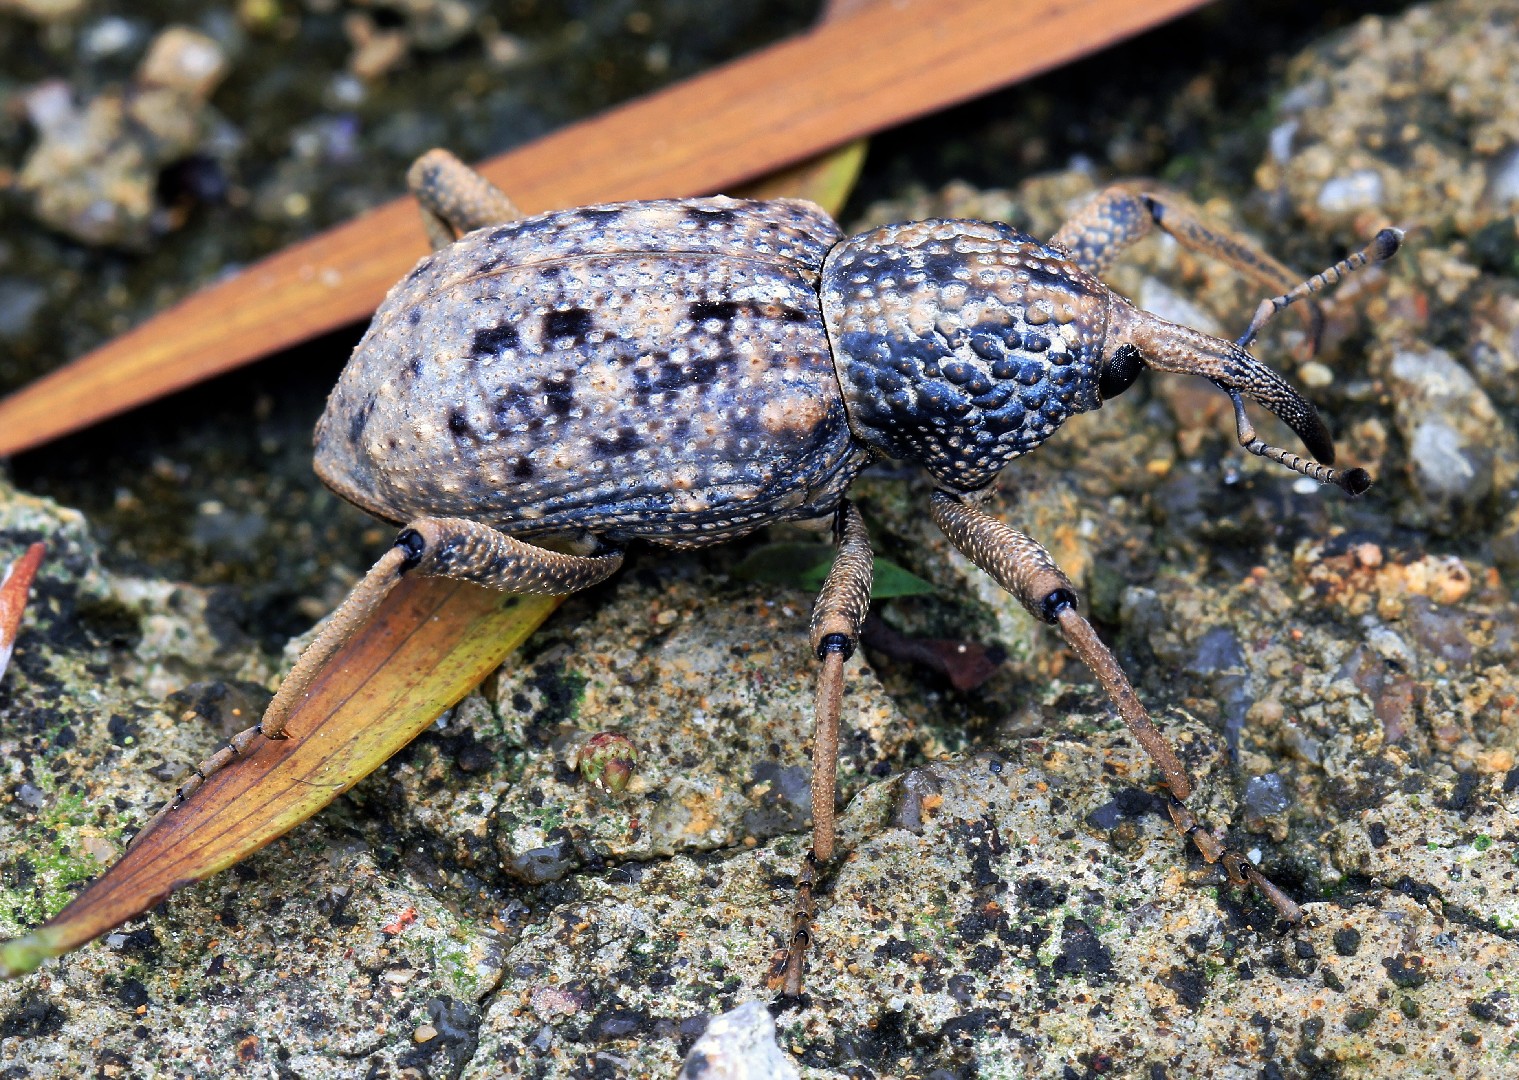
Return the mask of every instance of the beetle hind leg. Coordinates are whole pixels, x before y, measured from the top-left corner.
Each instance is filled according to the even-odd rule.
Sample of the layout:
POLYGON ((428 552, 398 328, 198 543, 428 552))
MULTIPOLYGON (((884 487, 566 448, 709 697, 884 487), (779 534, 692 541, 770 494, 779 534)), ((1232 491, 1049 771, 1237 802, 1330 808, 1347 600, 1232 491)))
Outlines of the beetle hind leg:
POLYGON ((288 717, 332 655, 367 621, 379 604, 407 573, 469 581, 501 591, 525 595, 569 595, 607 578, 621 565, 622 553, 614 551, 592 556, 564 554, 526 543, 479 522, 457 518, 418 518, 400 532, 394 543, 352 591, 287 676, 265 714, 261 726, 266 737, 280 737, 288 717))
POLYGON ((483 176, 447 151, 435 148, 420 156, 408 170, 407 184, 419 203, 425 228, 433 250, 438 250, 451 244, 460 236, 476 229, 516 220, 524 216, 507 195, 483 176))
POLYGON ((932 516, 956 547, 1013 594, 1032 615, 1058 628, 1068 644, 1094 675, 1117 709, 1127 728, 1160 770, 1169 793, 1168 808, 1173 825, 1183 836, 1191 839, 1207 863, 1221 866, 1235 885, 1254 885, 1290 924, 1302 919, 1301 907, 1255 868, 1243 854, 1223 844, 1203 826, 1185 802, 1194 789, 1191 777, 1164 735, 1156 728, 1116 660, 1087 620, 1076 611, 1076 591, 1046 550, 1033 539, 1013 529, 977 507, 939 490, 932 497, 932 516))
POLYGON ((246 753, 257 736, 281 740, 289 717, 309 693, 330 659, 372 616, 383 600, 409 573, 468 581, 501 591, 525 595, 568 595, 604 580, 621 566, 622 552, 612 551, 596 555, 573 555, 545 549, 514 538, 484 524, 459 518, 420 518, 409 524, 345 599, 285 677, 258 725, 234 735, 221 749, 201 763, 159 815, 174 809, 215 773, 246 753))
POLYGON ((794 996, 801 994, 806 954, 811 941, 818 876, 832 857, 835 843, 837 772, 844 664, 857 647, 860 629, 868 612, 873 574, 873 558, 864 524, 855 506, 845 501, 838 516, 839 550, 814 606, 810 626, 811 647, 822 664, 816 695, 811 799, 813 823, 812 842, 797 877, 797 904, 792 916, 788 948, 778 982, 784 995, 794 996))

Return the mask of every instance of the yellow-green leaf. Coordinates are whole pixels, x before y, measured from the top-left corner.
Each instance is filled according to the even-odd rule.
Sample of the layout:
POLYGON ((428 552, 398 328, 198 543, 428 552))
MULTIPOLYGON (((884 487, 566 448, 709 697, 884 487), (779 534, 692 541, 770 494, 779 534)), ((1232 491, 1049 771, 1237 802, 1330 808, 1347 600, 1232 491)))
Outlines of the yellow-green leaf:
POLYGON ((784 197, 806 199, 818 204, 836 218, 840 215, 858 179, 866 154, 869 140, 859 139, 775 173, 738 189, 734 193, 745 197, 767 199, 784 197))

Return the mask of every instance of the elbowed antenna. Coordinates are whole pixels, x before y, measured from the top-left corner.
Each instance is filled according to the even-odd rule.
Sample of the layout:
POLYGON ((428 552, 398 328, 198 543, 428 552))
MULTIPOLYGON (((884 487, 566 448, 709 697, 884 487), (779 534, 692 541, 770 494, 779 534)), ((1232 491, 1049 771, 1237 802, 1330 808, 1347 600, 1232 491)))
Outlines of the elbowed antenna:
POLYGON ((1248 452, 1274 461, 1322 483, 1332 483, 1354 498, 1368 490, 1372 482, 1370 475, 1366 470, 1359 468, 1336 470, 1316 461, 1305 459, 1288 451, 1272 446, 1257 438, 1253 426, 1248 419, 1240 393, 1236 390, 1228 390, 1234 405, 1238 439, 1241 446, 1248 452))
POLYGON ((1395 228, 1385 228, 1380 231, 1366 247, 1307 279, 1285 294, 1262 300, 1246 330, 1235 343, 1243 349, 1248 348, 1264 325, 1285 308, 1326 289, 1361 267, 1389 260, 1401 247, 1405 232, 1395 228))
POLYGON ((1235 401, 1238 442, 1249 452, 1266 458, 1323 483, 1334 484, 1354 497, 1371 485, 1369 475, 1362 469, 1338 470, 1331 467, 1335 457, 1333 441, 1316 410, 1277 372, 1232 343, 1165 320, 1125 303, 1110 312, 1109 335, 1122 343, 1131 343, 1138 349, 1146 365, 1155 370, 1198 375, 1210 380, 1235 401), (1245 395, 1254 400, 1287 424, 1299 437, 1313 458, 1305 458, 1259 440, 1242 407, 1245 395))
POLYGON ((1313 406, 1276 372, 1244 349, 1276 313, 1329 287, 1360 267, 1392 258, 1402 244, 1403 232, 1390 228, 1381 230, 1365 248, 1311 277, 1283 295, 1262 301, 1245 333, 1235 344, 1168 321, 1121 301, 1115 301, 1109 312, 1109 338, 1119 346, 1133 344, 1146 365, 1156 370, 1201 375, 1230 395, 1234 405, 1238 442, 1247 452, 1263 457, 1320 482, 1334 484, 1353 497, 1364 493, 1372 483, 1369 473, 1359 468, 1340 470, 1332 468, 1335 456, 1332 439, 1313 406), (1252 398, 1288 425, 1299 437, 1313 458, 1306 458, 1259 440, 1244 408, 1244 396, 1252 398))

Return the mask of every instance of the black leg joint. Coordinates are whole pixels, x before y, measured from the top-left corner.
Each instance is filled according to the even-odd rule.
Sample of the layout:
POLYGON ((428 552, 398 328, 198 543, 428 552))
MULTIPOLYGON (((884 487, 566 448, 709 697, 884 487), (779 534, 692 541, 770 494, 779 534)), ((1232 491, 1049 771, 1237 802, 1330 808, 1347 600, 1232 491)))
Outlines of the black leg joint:
POLYGON ((831 633, 824 636, 820 643, 817 650, 818 659, 823 659, 832 653, 841 653, 845 661, 851 657, 856 647, 856 642, 852 636, 841 633, 831 633))
POLYGON ((1076 594, 1072 589, 1058 588, 1046 595, 1040 603, 1040 617, 1047 623, 1052 624, 1056 623, 1061 612, 1068 608, 1074 610, 1078 607, 1078 599, 1076 594))
POLYGON ((419 565, 426 551, 426 543, 422 536, 415 529, 406 529, 396 537, 395 546, 403 550, 405 558, 400 568, 401 574, 409 571, 419 565))

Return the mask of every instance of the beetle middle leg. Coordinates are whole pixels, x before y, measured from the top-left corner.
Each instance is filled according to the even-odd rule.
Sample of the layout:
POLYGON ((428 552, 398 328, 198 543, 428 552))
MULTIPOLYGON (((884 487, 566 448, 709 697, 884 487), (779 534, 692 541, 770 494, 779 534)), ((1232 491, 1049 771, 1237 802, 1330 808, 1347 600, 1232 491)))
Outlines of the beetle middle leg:
POLYGON ((331 657, 368 621, 383 600, 408 573, 468 581, 501 591, 523 595, 569 595, 604 580, 620 567, 624 555, 616 550, 596 555, 574 555, 553 551, 513 538, 487 525, 466 519, 431 517, 413 520, 346 598, 282 682, 259 724, 232 737, 220 750, 197 766, 191 779, 179 789, 164 811, 177 806, 209 777, 245 753, 257 734, 270 739, 282 738, 289 715, 305 697, 331 657))
POLYGON ((857 509, 846 501, 841 507, 837 521, 839 550, 814 606, 810 626, 811 647, 822 664, 816 697, 812 779, 813 839, 797 877, 798 903, 792 918, 790 940, 782 978, 782 992, 793 997, 801 993, 806 951, 811 941, 817 876, 832 857, 835 840, 835 803, 844 663, 857 647, 860 629, 868 612, 873 576, 873 558, 864 524, 857 509))
POLYGON ((1008 590, 1034 616, 1057 627, 1076 654, 1095 675, 1132 734, 1161 771, 1169 793, 1168 810, 1176 830, 1191 838, 1207 863, 1221 865, 1234 885, 1254 885, 1289 923, 1301 921, 1301 908, 1255 868, 1243 854, 1220 843, 1200 822, 1185 802, 1193 789, 1192 780, 1167 739, 1156 728, 1115 658, 1076 609, 1077 595, 1068 578, 1040 544, 963 499, 937 490, 932 497, 932 516, 955 546, 1008 590))

